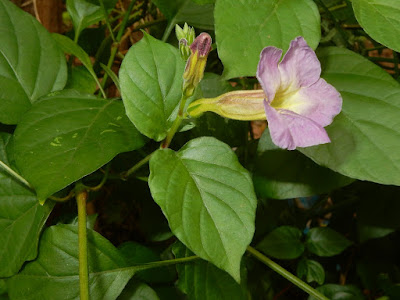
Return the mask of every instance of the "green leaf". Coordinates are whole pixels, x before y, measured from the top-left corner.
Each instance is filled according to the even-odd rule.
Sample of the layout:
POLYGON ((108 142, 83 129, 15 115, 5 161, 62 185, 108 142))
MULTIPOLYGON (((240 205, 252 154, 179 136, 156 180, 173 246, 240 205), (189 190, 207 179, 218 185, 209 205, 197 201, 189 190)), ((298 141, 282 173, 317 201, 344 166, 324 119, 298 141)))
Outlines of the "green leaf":
POLYGON ((67 83, 65 87, 65 89, 73 89, 83 93, 93 94, 96 90, 97 87, 96 82, 91 75, 84 66, 77 66, 69 69, 69 74, 67 83))
MULTIPOLYGON (((176 265, 179 279, 178 282, 178 286, 181 291, 188 295, 188 298, 193 300, 212 299, 225 300, 248 299, 245 296, 245 292, 241 285, 234 281, 232 277, 225 272, 219 269, 209 262, 202 260, 197 260, 190 263, 176 265)), ((182 244, 178 242, 174 244, 173 249, 176 258, 188 257, 194 254, 182 244)))
MULTIPOLYGON (((40 241, 39 256, 35 261, 28 263, 20 273, 12 277, 8 282, 9 295, 11 299, 48 300, 79 299, 79 272, 78 249, 78 230, 77 226, 69 225, 57 225, 49 228, 44 232, 40 241)), ((88 246, 89 286, 91 299, 116 299, 123 289, 134 273, 134 269, 123 269, 127 266, 123 257, 113 245, 106 239, 94 231, 87 230, 88 246)))
POLYGON ((236 281, 240 281, 240 263, 242 256, 251 240, 254 232, 255 210, 257 202, 249 174, 239 163, 235 154, 229 146, 213 138, 205 137, 192 140, 185 145, 178 153, 168 149, 159 150, 151 157, 149 184, 153 198, 160 206, 167 218, 172 231, 178 238, 182 242, 197 255, 229 273, 236 281))
POLYGON ((125 106, 127 115, 141 133, 157 141, 163 140, 177 113, 177 107, 181 98, 182 78, 185 63, 180 57, 179 50, 170 45, 162 42, 145 33, 144 36, 140 42, 131 47, 124 59, 119 72, 122 98, 125 106))
POLYGON ((312 228, 306 236, 306 246, 309 251, 319 256, 327 257, 332 256, 339 254, 353 243, 337 232, 327 227, 319 227, 317 228, 312 228))
POLYGON ((159 300, 159 298, 156 293, 151 287, 144 283, 139 282, 135 280, 131 280, 127 285, 121 294, 118 298, 118 300, 159 300))
POLYGON ((214 5, 208 0, 195 1, 189 0, 177 0, 173 1, 167 0, 152 0, 156 5, 165 16, 168 20, 168 24, 164 34, 163 40, 166 40, 177 23, 182 23, 187 22, 189 25, 203 29, 214 30, 214 15, 213 17, 214 5))
MULTIPOLYGON (((48 202, 43 206, 40 205, 33 192, 9 175, 0 166, 0 264, 0 277, 6 277, 11 276, 18 272, 24 262, 35 258, 37 254, 37 250, 39 235, 47 218, 52 210, 53 204, 48 202)), ((0 160, 6 164, 10 165, 6 151, 11 138, 11 134, 0 133, 0 160)))
POLYGON ((272 143, 269 131, 267 128, 259 141, 258 150, 262 152, 256 157, 254 162, 253 179, 255 189, 257 194, 263 197, 278 199, 286 199, 298 197, 304 197, 324 193, 349 184, 355 180, 347 177, 326 168, 319 166, 310 159, 297 151, 287 151, 280 149, 272 143))
POLYGON ((42 25, 34 18, 14 5, 11 1, 5 0, 0 0, 0 92, 0 122, 8 124, 14 124, 18 123, 24 113, 29 110, 31 106, 36 100, 52 91, 60 90, 64 87, 67 80, 67 70, 65 58, 50 35, 42 25))
POLYGON ((257 249, 259 249, 266 254, 279 259, 293 259, 299 257, 304 251, 304 245, 301 239, 302 237, 302 232, 297 228, 290 226, 282 226, 275 229, 271 232, 257 245, 257 249))
MULTIPOLYGON (((98 0, 67 0, 66 3, 67 10, 71 17, 74 27, 75 32, 75 36, 79 36, 82 30, 91 25, 104 19, 104 13, 102 9, 98 0)), ((105 7, 107 11, 113 8, 118 0, 103 0, 105 7)))
POLYGON ((352 4, 357 20, 366 32, 374 39, 380 43, 400 53, 400 2, 397 0, 353 0, 352 4))
POLYGON ((303 259, 301 260, 300 260, 297 266, 297 275, 300 279, 302 278, 306 278, 307 282, 310 283, 314 281, 318 283, 320 285, 324 283, 325 279, 325 272, 323 266, 318 262, 314 260, 307 259, 303 259))
POLYGON ((255 76, 261 50, 265 47, 274 46, 283 49, 285 52, 289 47, 290 41, 299 36, 303 36, 313 50, 318 46, 320 38, 320 16, 316 4, 311 0, 287 0, 283 1, 279 0, 261 0, 257 1, 249 0, 236 1, 226 0, 217 0, 215 7, 215 29, 218 54, 224 65, 224 76, 227 78, 246 76, 255 76))
POLYGON ((77 44, 75 43, 69 38, 65 36, 58 34, 54 33, 56 34, 52 34, 52 36, 57 42, 60 48, 66 53, 71 54, 77 57, 87 69, 99 87, 104 97, 105 99, 106 97, 105 92, 104 92, 98 79, 96 74, 95 73, 90 59, 88 54, 77 44))
MULTIPOLYGON (((317 290, 327 297, 331 300, 364 300, 365 298, 362 293, 357 287, 349 285, 344 286, 342 285, 331 284, 327 284, 317 288, 317 290)), ((317 299, 311 296, 307 299, 310 300, 317 300, 317 299)))
POLYGON ((400 118, 400 85, 388 73, 359 55, 349 50, 338 48, 327 48, 319 52, 323 72, 322 76, 340 92, 343 98, 343 105, 342 112, 337 116, 332 124, 326 128, 332 143, 305 148, 299 150, 319 164, 349 177, 386 184, 400 185, 400 152, 392 150, 400 148, 400 122, 396 121, 400 118))
POLYGON ((62 93, 44 99, 38 103, 24 116, 24 120, 16 127, 14 148, 16 163, 24 178, 32 184, 36 191, 40 201, 44 201, 47 197, 79 179, 93 172, 108 162, 119 153, 133 150, 141 147, 144 143, 143 139, 125 115, 124 108, 121 101, 111 100, 103 100, 87 95, 76 93, 62 93))

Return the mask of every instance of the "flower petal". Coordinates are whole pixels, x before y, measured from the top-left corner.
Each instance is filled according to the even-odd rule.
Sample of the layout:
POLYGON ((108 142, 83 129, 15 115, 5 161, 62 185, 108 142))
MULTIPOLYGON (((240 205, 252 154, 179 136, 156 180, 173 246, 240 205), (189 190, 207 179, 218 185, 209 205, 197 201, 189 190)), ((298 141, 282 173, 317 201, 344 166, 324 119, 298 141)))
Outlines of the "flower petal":
POLYGON ((321 72, 321 68, 320 63, 315 53, 307 44, 303 37, 298 37, 291 42, 289 49, 279 65, 279 69, 281 77, 281 90, 295 90, 301 87, 306 87, 312 85, 319 79, 321 72))
POLYGON ((293 112, 283 109, 276 110, 265 101, 264 102, 264 106, 267 118, 269 128, 272 140, 276 145, 284 149, 293 150, 297 147, 306 147, 321 144, 329 143, 330 140, 324 128, 312 120, 306 117, 304 117, 293 112))
POLYGON ((324 79, 320 78, 317 82, 310 86, 305 88, 300 89, 299 94, 299 98, 303 99, 304 108, 300 112, 293 108, 293 111, 303 116, 311 119, 318 124, 324 127, 332 123, 334 117, 339 114, 342 108, 342 98, 339 92, 331 85, 327 83, 324 79))
POLYGON ((272 104, 277 109, 282 109, 289 110, 304 117, 306 117, 312 120, 321 126, 324 127, 332 123, 334 117, 341 112, 342 104, 342 98, 339 92, 331 85, 327 83, 324 79, 320 78, 317 82, 308 87, 301 88, 295 93, 293 93, 283 101, 281 101, 279 107, 276 106, 277 101, 272 104))
POLYGON ((260 56, 260 60, 258 64, 256 76, 262 87, 267 97, 268 102, 271 102, 274 98, 277 91, 281 83, 280 77, 280 73, 278 68, 278 64, 280 59, 282 55, 282 50, 275 47, 267 47, 262 50, 260 56))

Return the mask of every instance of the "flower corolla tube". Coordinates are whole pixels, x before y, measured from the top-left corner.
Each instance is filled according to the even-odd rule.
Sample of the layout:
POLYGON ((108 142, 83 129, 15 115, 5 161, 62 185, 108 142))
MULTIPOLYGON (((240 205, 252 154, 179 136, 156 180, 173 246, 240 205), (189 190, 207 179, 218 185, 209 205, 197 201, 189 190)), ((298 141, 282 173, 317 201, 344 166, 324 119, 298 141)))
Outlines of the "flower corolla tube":
POLYGON ((303 37, 298 37, 291 41, 288 51, 280 62, 282 50, 275 47, 266 47, 261 52, 256 75, 263 90, 243 91, 236 91, 227 93, 213 99, 200 99, 191 103, 187 112, 194 117, 198 116, 206 111, 211 111, 228 118, 242 120, 254 120, 267 119, 272 141, 281 148, 293 150, 297 147, 306 147, 331 142, 324 127, 332 123, 334 117, 341 111, 342 101, 340 93, 331 85, 321 78, 321 65, 315 53, 307 44, 303 37))

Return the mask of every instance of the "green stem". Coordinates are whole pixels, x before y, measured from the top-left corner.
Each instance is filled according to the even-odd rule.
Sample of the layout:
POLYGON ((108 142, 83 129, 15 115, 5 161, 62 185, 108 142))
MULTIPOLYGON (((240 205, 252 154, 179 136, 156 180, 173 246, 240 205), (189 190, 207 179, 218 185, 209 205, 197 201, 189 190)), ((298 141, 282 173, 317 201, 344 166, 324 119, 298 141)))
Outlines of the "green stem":
POLYGON ((88 262, 87 245, 87 231, 86 210, 87 190, 81 190, 77 192, 76 197, 78 209, 78 224, 79 264, 79 273, 80 295, 80 300, 89 300, 88 262))
POLYGON ((395 61, 395 59, 393 58, 377 57, 368 57, 369 60, 379 62, 389 62, 394 63, 395 61))
POLYGON ((121 176, 121 177, 125 179, 135 172, 149 161, 151 157, 154 153, 155 152, 152 152, 137 163, 127 171, 122 173, 121 176))
POLYGON ((0 166, 9 174, 28 187, 28 188, 33 189, 33 187, 20 175, 13 170, 6 164, 2 161, 0 159, 0 166))
POLYGON ((130 14, 133 9, 135 2, 136 1, 131 1, 127 10, 125 14, 122 22, 117 35, 116 40, 118 42, 120 41, 122 37, 126 27, 129 20, 130 14))
POLYGON ((169 147, 169 146, 181 123, 184 117, 183 115, 183 111, 188 97, 186 95, 185 97, 185 92, 183 92, 179 107, 178 114, 171 127, 167 133, 167 135, 160 148, 164 149, 165 148, 169 147))
POLYGON ((300 279, 289 272, 278 264, 273 261, 255 249, 248 245, 247 251, 256 258, 260 261, 285 278, 310 295, 320 300, 329 300, 329 299, 300 279))
POLYGON ((352 46, 348 43, 347 36, 345 32, 341 26, 340 25, 336 18, 331 11, 325 4, 323 1, 324 0, 317 0, 317 1, 329 16, 333 22, 336 29, 339 33, 341 37, 341 38, 347 47, 348 47, 352 46))
POLYGON ((107 28, 108 28, 111 37, 114 42, 116 41, 115 38, 111 25, 109 20, 107 11, 104 4, 104 0, 99 0, 104 16, 107 28))
MULTIPOLYGON (((129 19, 130 14, 134 6, 135 2, 136 1, 131 1, 127 10, 125 14, 122 22, 117 35, 115 39, 111 25, 109 28, 110 33, 113 41, 114 41, 111 48, 111 52, 107 65, 108 68, 111 69, 113 63, 117 52, 118 51, 119 43, 122 37, 129 19)), ((101 83, 102 88, 104 88, 106 84, 108 78, 108 74, 106 72, 101 83)))
POLYGON ((168 22, 170 23, 168 23, 163 35, 162 40, 164 42, 166 42, 168 38, 176 24, 176 21, 175 16, 173 19, 168 22))
POLYGON ((342 4, 330 7, 329 9, 330 11, 334 11, 340 9, 345 8, 347 7, 347 3, 342 3, 342 4))
POLYGON ((189 257, 179 258, 154 262, 138 265, 122 268, 111 270, 117 272, 132 270, 136 272, 135 273, 140 271, 161 267, 172 265, 180 263, 184 263, 193 261, 199 259, 199 257, 197 256, 191 256, 189 257))

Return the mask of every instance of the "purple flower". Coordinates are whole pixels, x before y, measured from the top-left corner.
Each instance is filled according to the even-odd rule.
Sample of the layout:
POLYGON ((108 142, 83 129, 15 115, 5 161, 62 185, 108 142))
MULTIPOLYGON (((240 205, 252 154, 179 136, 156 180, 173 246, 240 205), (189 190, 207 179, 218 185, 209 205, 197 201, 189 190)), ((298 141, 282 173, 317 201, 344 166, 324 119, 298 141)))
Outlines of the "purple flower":
POLYGON ((192 117, 196 117, 207 111, 211 111, 228 118, 240 120, 254 120, 267 119, 272 141, 278 146, 285 149, 293 150, 297 147, 306 147, 331 142, 324 128, 332 122, 334 117, 341 111, 342 103, 342 98, 337 90, 320 77, 321 71, 320 63, 315 53, 307 44, 303 37, 298 37, 291 42, 289 49, 280 63, 282 50, 275 47, 267 47, 262 50, 257 70, 257 77, 263 90, 249 91, 234 91, 209 99, 205 98, 194 101, 188 106, 188 112, 192 117))
POLYGON ((324 128, 332 122, 334 117, 341 111, 342 103, 342 98, 337 90, 320 77, 321 71, 320 63, 315 53, 307 44, 303 37, 298 37, 291 42, 289 49, 279 63, 283 51, 275 47, 267 47, 262 50, 257 70, 257 77, 265 93, 264 107, 272 140, 278 146, 285 149, 293 150, 297 147, 306 147, 331 142, 324 128))

